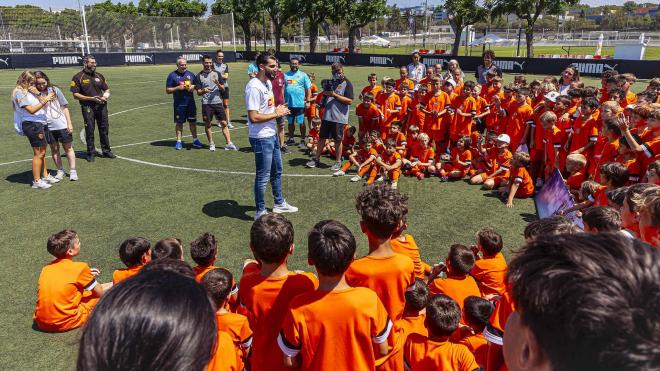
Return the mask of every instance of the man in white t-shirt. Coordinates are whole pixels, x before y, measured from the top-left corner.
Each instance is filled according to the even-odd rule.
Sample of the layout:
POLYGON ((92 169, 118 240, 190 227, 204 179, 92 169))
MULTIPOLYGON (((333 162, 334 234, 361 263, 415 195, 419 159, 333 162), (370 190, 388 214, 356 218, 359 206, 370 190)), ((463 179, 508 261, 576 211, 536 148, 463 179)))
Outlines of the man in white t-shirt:
POLYGON ((254 189, 256 209, 255 220, 267 213, 264 199, 267 183, 270 179, 274 200, 273 213, 297 212, 298 208, 288 204, 282 194, 281 178, 282 174, 282 162, 276 120, 289 114, 289 109, 284 105, 275 106, 275 101, 271 82, 276 76, 278 68, 276 57, 264 53, 257 58, 256 63, 258 70, 256 77, 250 80, 245 89, 245 101, 248 114, 248 122, 249 140, 255 155, 256 173, 254 189))

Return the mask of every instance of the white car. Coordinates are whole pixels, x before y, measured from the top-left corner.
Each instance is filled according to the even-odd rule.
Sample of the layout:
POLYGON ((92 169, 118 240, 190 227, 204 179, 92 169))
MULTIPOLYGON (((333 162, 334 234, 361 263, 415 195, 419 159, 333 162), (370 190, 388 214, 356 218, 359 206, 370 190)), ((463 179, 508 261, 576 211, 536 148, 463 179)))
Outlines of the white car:
POLYGON ((367 36, 363 37, 360 41, 361 46, 376 46, 389 48, 391 43, 390 41, 378 36, 374 35, 369 35, 371 36, 367 36))

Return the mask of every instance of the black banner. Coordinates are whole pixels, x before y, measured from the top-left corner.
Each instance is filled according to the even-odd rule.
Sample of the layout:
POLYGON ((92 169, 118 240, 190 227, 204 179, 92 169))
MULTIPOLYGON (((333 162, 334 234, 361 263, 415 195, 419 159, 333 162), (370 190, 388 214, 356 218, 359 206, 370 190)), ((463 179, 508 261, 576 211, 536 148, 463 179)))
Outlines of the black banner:
MULTIPOLYGON (((660 76, 660 60, 646 60, 642 61, 606 59, 607 60, 589 59, 515 58, 497 58, 494 62, 503 72, 513 74, 533 74, 558 76, 567 66, 572 65, 576 66, 581 75, 598 77, 605 71, 614 69, 622 73, 632 73, 637 77, 643 79, 649 79, 660 76)), ((345 65, 366 66, 388 66, 393 67, 404 66, 410 63, 411 59, 409 55, 344 54, 334 53, 278 53, 277 58, 283 61, 287 61, 294 57, 307 64, 330 64, 338 61, 345 65)), ((482 57, 455 57, 443 55, 422 55, 422 63, 429 65, 440 63, 445 68, 450 59, 456 59, 464 71, 475 71, 478 65, 482 64, 482 57)), ((237 52, 236 59, 254 60, 255 52, 237 52)))
POLYGON ((0 55, 0 69, 10 69, 12 65, 12 60, 10 55, 0 55))

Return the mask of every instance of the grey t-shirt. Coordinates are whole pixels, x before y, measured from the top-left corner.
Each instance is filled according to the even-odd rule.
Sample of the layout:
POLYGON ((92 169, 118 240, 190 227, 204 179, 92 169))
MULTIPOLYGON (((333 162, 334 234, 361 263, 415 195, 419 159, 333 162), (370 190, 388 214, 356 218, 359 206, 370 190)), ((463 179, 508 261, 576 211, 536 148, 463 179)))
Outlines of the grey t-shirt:
MULTIPOLYGON (((325 108, 324 114, 322 119, 324 120, 342 124, 348 123, 349 110, 350 106, 342 103, 331 97, 323 97, 322 104, 325 108)), ((351 83, 347 78, 342 81, 332 80, 331 86, 336 94, 350 99, 354 99, 353 91, 353 87, 351 83)))
POLYGON ((197 74, 195 81, 196 88, 199 89, 207 88, 211 90, 210 92, 203 95, 201 99, 202 104, 222 104, 221 94, 220 90, 214 82, 214 80, 221 81, 221 77, 219 75, 216 71, 210 71, 208 72, 202 71, 197 74))
POLYGON ((214 67, 215 71, 219 73, 219 77, 220 77, 219 81, 222 82, 225 87, 228 87, 228 83, 227 80, 224 80, 223 77, 225 73, 229 74, 229 68, 227 64, 226 63, 222 63, 220 64, 214 63, 214 67))

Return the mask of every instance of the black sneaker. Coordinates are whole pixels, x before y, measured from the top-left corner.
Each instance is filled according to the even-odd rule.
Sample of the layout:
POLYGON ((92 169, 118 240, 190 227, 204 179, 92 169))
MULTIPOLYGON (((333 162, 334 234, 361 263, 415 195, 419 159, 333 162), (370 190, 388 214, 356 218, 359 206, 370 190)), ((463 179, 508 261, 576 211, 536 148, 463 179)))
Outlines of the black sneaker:
POLYGON ((115 154, 110 151, 108 151, 103 153, 103 156, 107 158, 113 159, 117 157, 115 154))
POLYGON ((282 154, 289 154, 290 152, 287 146, 282 146, 280 149, 282 154))
POLYGON ((90 153, 89 152, 86 156, 86 160, 89 162, 93 162, 95 161, 95 157, 94 154, 90 153))

